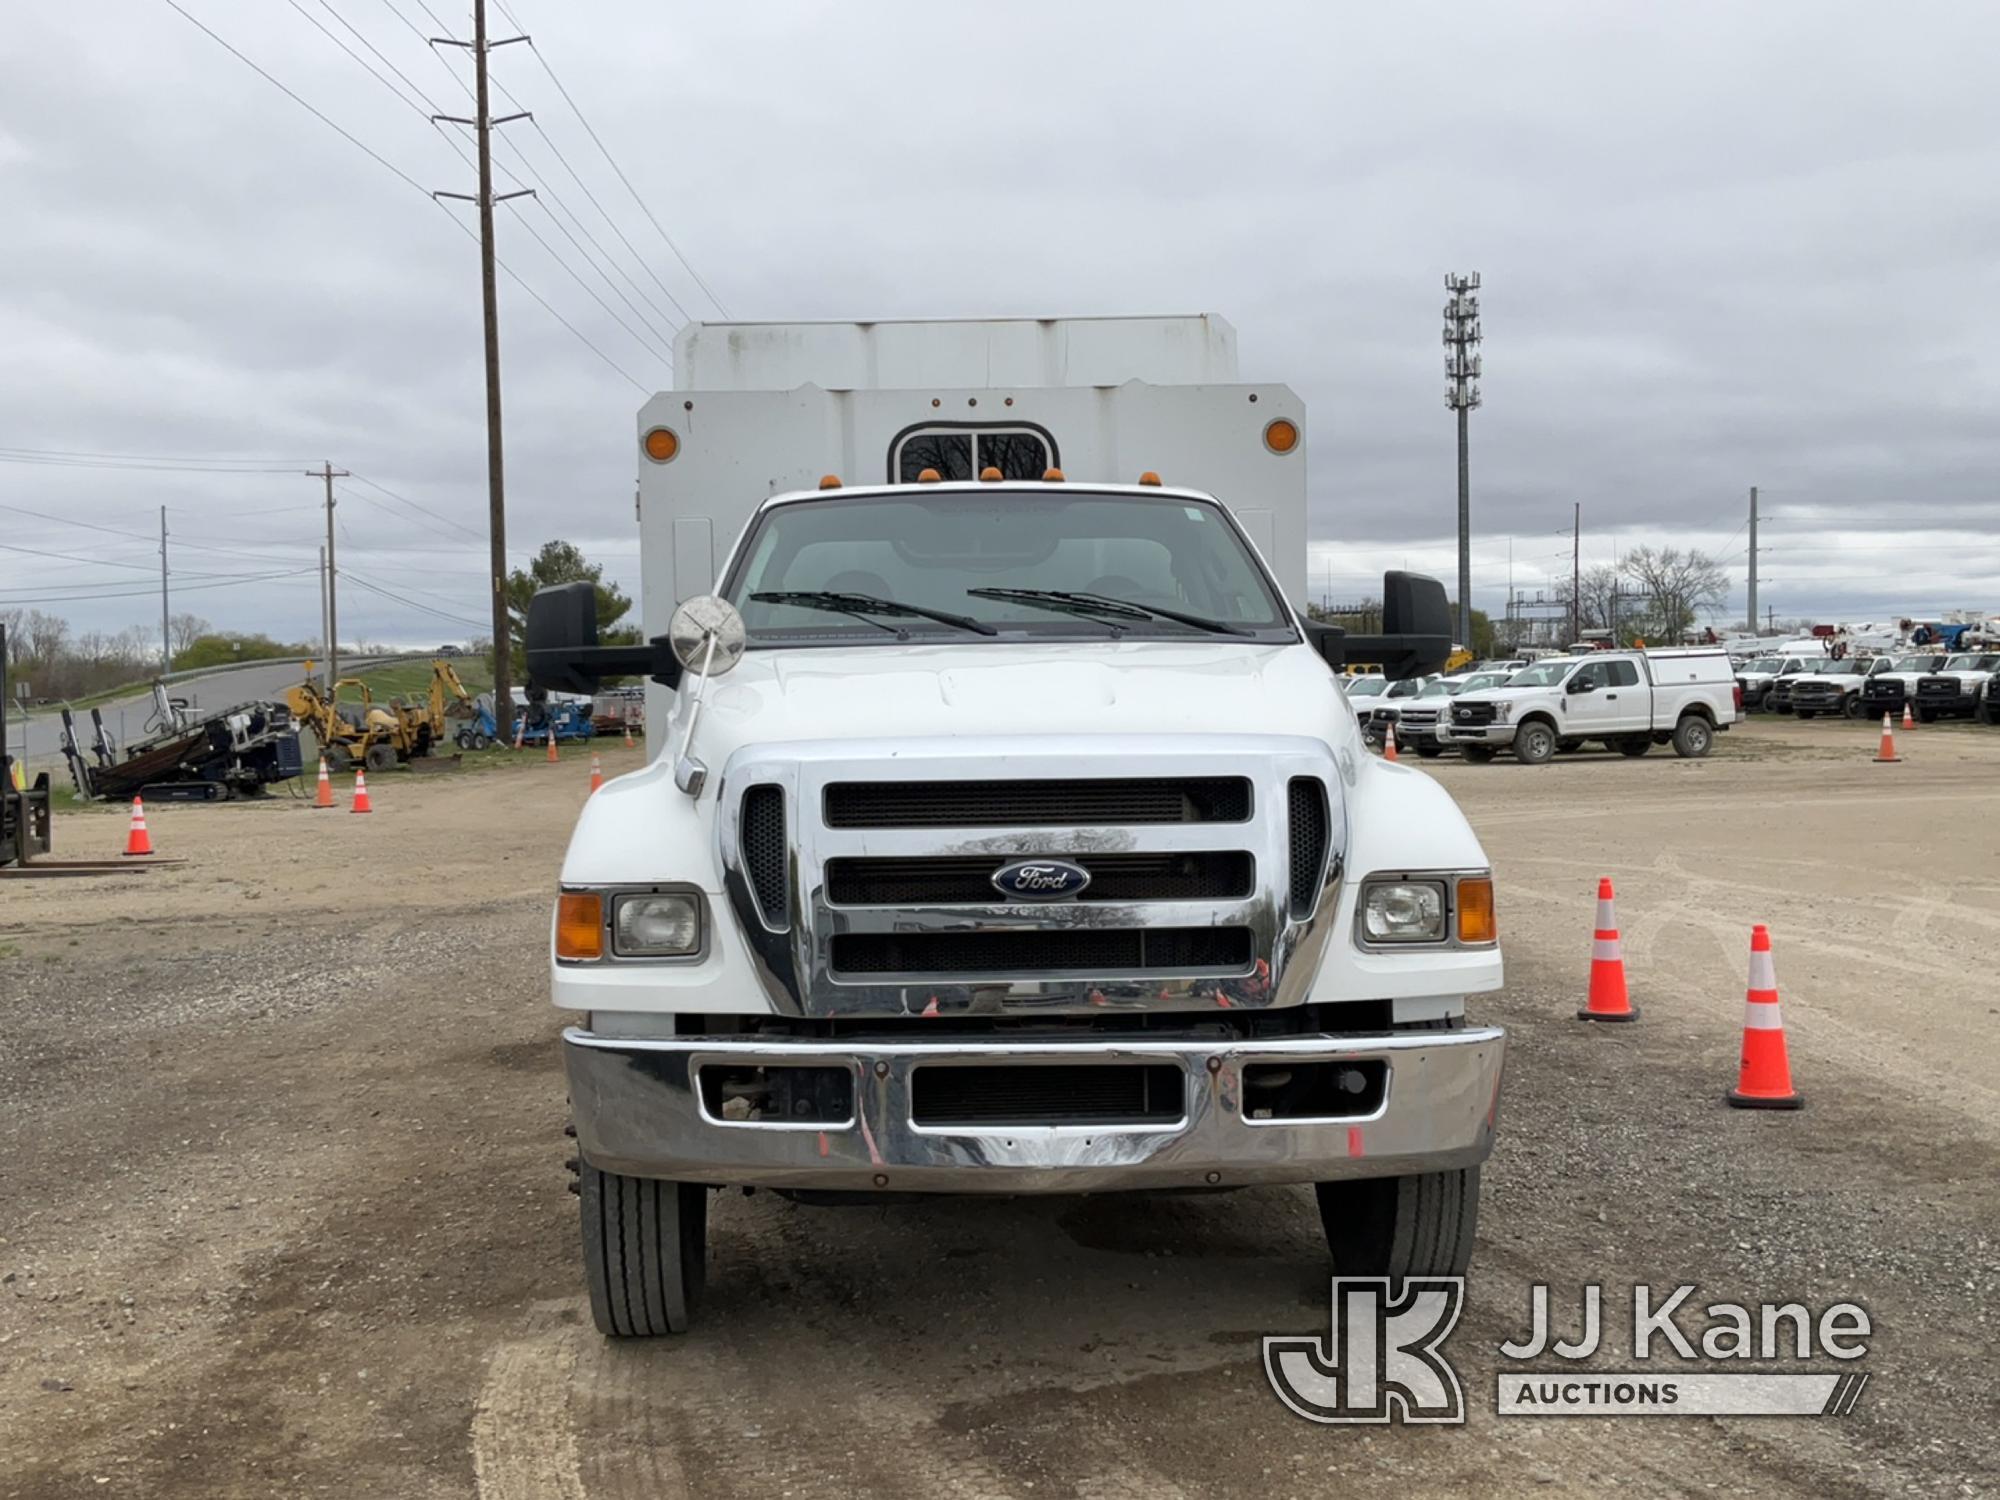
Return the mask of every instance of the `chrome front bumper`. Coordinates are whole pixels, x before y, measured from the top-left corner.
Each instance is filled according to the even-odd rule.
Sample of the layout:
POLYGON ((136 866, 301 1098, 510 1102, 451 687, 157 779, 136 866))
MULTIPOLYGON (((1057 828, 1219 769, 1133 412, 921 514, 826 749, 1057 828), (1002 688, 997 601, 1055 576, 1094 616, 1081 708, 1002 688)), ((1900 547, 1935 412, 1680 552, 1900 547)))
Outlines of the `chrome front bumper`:
POLYGON ((565 1062, 581 1153, 598 1168, 630 1175, 709 1183, 866 1191, 1045 1193, 1323 1181, 1450 1169, 1482 1162, 1493 1145, 1505 1039, 1501 1029, 1208 1042, 1184 1039, 1077 1043, 855 1041, 619 1040, 571 1027, 562 1034, 565 1062), (1137 1063, 1176 1065, 1185 1075, 1183 1118, 1165 1123, 973 1126, 920 1126, 911 1117, 912 1074, 923 1066, 1137 1063), (855 1117, 841 1124, 724 1120, 706 1110, 696 1075, 704 1065, 742 1067, 782 1063, 842 1068, 854 1079, 855 1117), (1320 1119, 1255 1120, 1242 1114, 1239 1084, 1246 1064, 1309 1062, 1381 1062, 1389 1075, 1380 1103, 1370 1114, 1320 1119))

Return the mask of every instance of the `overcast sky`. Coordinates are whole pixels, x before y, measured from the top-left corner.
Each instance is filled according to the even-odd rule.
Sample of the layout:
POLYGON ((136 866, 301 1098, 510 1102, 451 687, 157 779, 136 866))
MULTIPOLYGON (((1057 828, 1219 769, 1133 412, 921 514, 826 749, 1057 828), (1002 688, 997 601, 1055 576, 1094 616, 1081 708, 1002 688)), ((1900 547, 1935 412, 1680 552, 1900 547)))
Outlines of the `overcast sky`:
MULTIPOLYGON (((2000 8, 1984 5, 1687 4, 743 4, 505 1, 695 270, 734 316, 759 319, 1216 311, 1236 325, 1244 379, 1286 381, 1309 405, 1315 593, 1363 594, 1386 564, 1453 572, 1456 457, 1438 331, 1446 270, 1482 272, 1486 405, 1472 417, 1476 604, 1499 610, 1512 580, 1530 590, 1567 571, 1572 503, 1582 502, 1586 564, 1641 541, 1693 543, 1729 560, 1740 613, 1747 487, 1763 488, 1764 600, 1784 615, 1850 619, 2000 602, 2000 393, 1991 328, 2000 254, 2000 8)), ((159 0, 11 7, 0 43, 0 452, 269 457, 230 475, 0 460, 0 579, 0 608, 34 599, 90 630, 157 621, 157 506, 168 505, 177 603, 223 625, 303 639, 316 631, 317 486, 302 470, 325 457, 360 477, 341 481, 342 637, 420 644, 484 633, 485 454, 475 245, 419 187, 471 191, 471 171, 437 131, 333 43, 336 36, 386 73, 350 25, 444 112, 467 111, 462 54, 433 55, 416 34, 466 26, 464 0, 180 0, 188 11, 414 181, 399 180, 159 0)), ((590 271, 541 200, 499 209, 502 256, 604 359, 503 277, 510 539, 521 554, 552 535, 574 539, 636 592, 632 419, 643 392, 672 383, 660 345, 681 316, 717 317, 525 45, 495 53, 495 76, 536 120, 507 127, 503 166, 525 159, 630 272, 612 288, 590 271), (549 147, 552 140, 646 263, 633 261, 549 147)))

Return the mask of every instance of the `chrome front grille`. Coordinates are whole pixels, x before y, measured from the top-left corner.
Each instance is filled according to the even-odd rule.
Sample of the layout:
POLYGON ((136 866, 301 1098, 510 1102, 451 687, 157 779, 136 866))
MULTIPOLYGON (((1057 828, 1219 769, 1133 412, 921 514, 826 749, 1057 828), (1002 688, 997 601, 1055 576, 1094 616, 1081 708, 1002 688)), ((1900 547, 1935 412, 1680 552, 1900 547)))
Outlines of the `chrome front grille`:
POLYGON ((725 767, 717 821, 728 897, 756 954, 758 981, 783 1013, 829 1017, 1082 1012, 1101 1007, 1184 1010, 1300 1004, 1326 938, 1346 838, 1338 769, 1324 742, 1296 737, 1219 735, 784 745, 739 751, 725 767), (1002 868, 1035 859, 1080 865, 1091 877, 1082 891, 1046 900, 1005 894, 993 881, 1002 868), (790 846, 782 867, 772 856, 772 824, 750 792, 767 795, 790 846), (773 889, 771 872, 783 868, 784 890, 773 889))

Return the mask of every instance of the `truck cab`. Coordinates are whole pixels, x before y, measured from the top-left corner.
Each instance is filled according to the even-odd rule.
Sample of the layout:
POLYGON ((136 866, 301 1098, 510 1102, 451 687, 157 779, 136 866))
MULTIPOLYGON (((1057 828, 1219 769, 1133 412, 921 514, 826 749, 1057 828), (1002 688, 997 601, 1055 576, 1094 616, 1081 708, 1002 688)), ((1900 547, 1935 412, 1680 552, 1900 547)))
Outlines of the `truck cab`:
POLYGON ((683 1331, 705 1277, 708 1200, 720 1185, 771 1189, 811 1203, 919 1193, 1055 1193, 1313 1184, 1333 1265, 1353 1274, 1459 1274, 1471 1254, 1481 1163, 1493 1146, 1504 1034, 1469 1018, 1466 1000, 1502 983, 1489 859, 1448 795, 1424 774, 1370 755, 1336 673, 1364 661, 1399 683, 1436 669, 1452 650, 1442 587, 1402 573, 1384 578, 1383 634, 1365 638, 1304 620, 1304 408, 1283 386, 1235 380, 1233 337, 1217 319, 709 327, 682 334, 676 389, 645 404, 637 426, 647 642, 598 647, 588 585, 543 592, 528 613, 529 670, 543 686, 585 693, 618 672, 649 679, 648 767, 610 782, 585 805, 561 869, 549 950, 552 1000, 575 1019, 564 1033, 587 1285, 597 1327, 614 1337, 683 1331))
POLYGON ((1791 679, 1789 697, 1791 709, 1802 721, 1825 716, 1863 717, 1865 711, 1861 694, 1869 677, 1881 665, 1886 666, 1887 658, 1828 658, 1816 664, 1813 670, 1791 679))
POLYGON ((1718 647, 1591 653, 1586 656, 1545 660, 1511 676, 1504 687, 1463 693, 1453 700, 1439 733, 1443 743, 1457 746, 1468 761, 1489 761, 1504 748, 1525 764, 1544 764, 1567 742, 1597 741, 1631 756, 1642 755, 1655 744, 1672 744, 1680 756, 1696 758, 1709 754, 1715 734, 1730 727, 1737 718, 1737 688, 1727 656, 1718 647))
POLYGON ((1987 685, 2000 669, 2000 652, 1953 653, 1937 670, 1917 677, 1913 694, 1915 714, 1920 722, 1929 723, 1941 718, 1972 717, 1979 712, 1987 685))
POLYGON ((1774 685, 1781 678, 1793 677, 1810 669, 1812 665, 1825 659, 1822 651, 1813 653, 1787 652, 1756 657, 1736 668, 1736 679, 1742 690, 1742 703, 1745 710, 1774 709, 1774 685))
POLYGON ((1946 653, 1928 652, 1906 652, 1879 659, 1862 687, 1861 697, 1864 713, 1871 717, 1880 713, 1901 714, 1906 702, 1914 701, 1916 686, 1923 676, 1936 672, 1948 659, 1946 653))

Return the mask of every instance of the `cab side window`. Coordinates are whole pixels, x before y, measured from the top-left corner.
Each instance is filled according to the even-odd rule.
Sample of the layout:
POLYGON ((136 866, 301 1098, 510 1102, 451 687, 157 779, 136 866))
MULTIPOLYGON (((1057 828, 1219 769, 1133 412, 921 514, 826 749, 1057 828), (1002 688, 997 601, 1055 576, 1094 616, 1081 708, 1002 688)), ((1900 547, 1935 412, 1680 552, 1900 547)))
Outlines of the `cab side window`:
POLYGON ((1639 678, 1636 664, 1629 661, 1618 661, 1606 664, 1610 670, 1610 685, 1614 687, 1629 687, 1638 685, 1639 678))
POLYGON ((1584 664, 1572 677, 1569 683, 1571 690, 1602 689, 1607 685, 1607 675, 1606 668, 1611 664, 1599 662, 1584 664))

